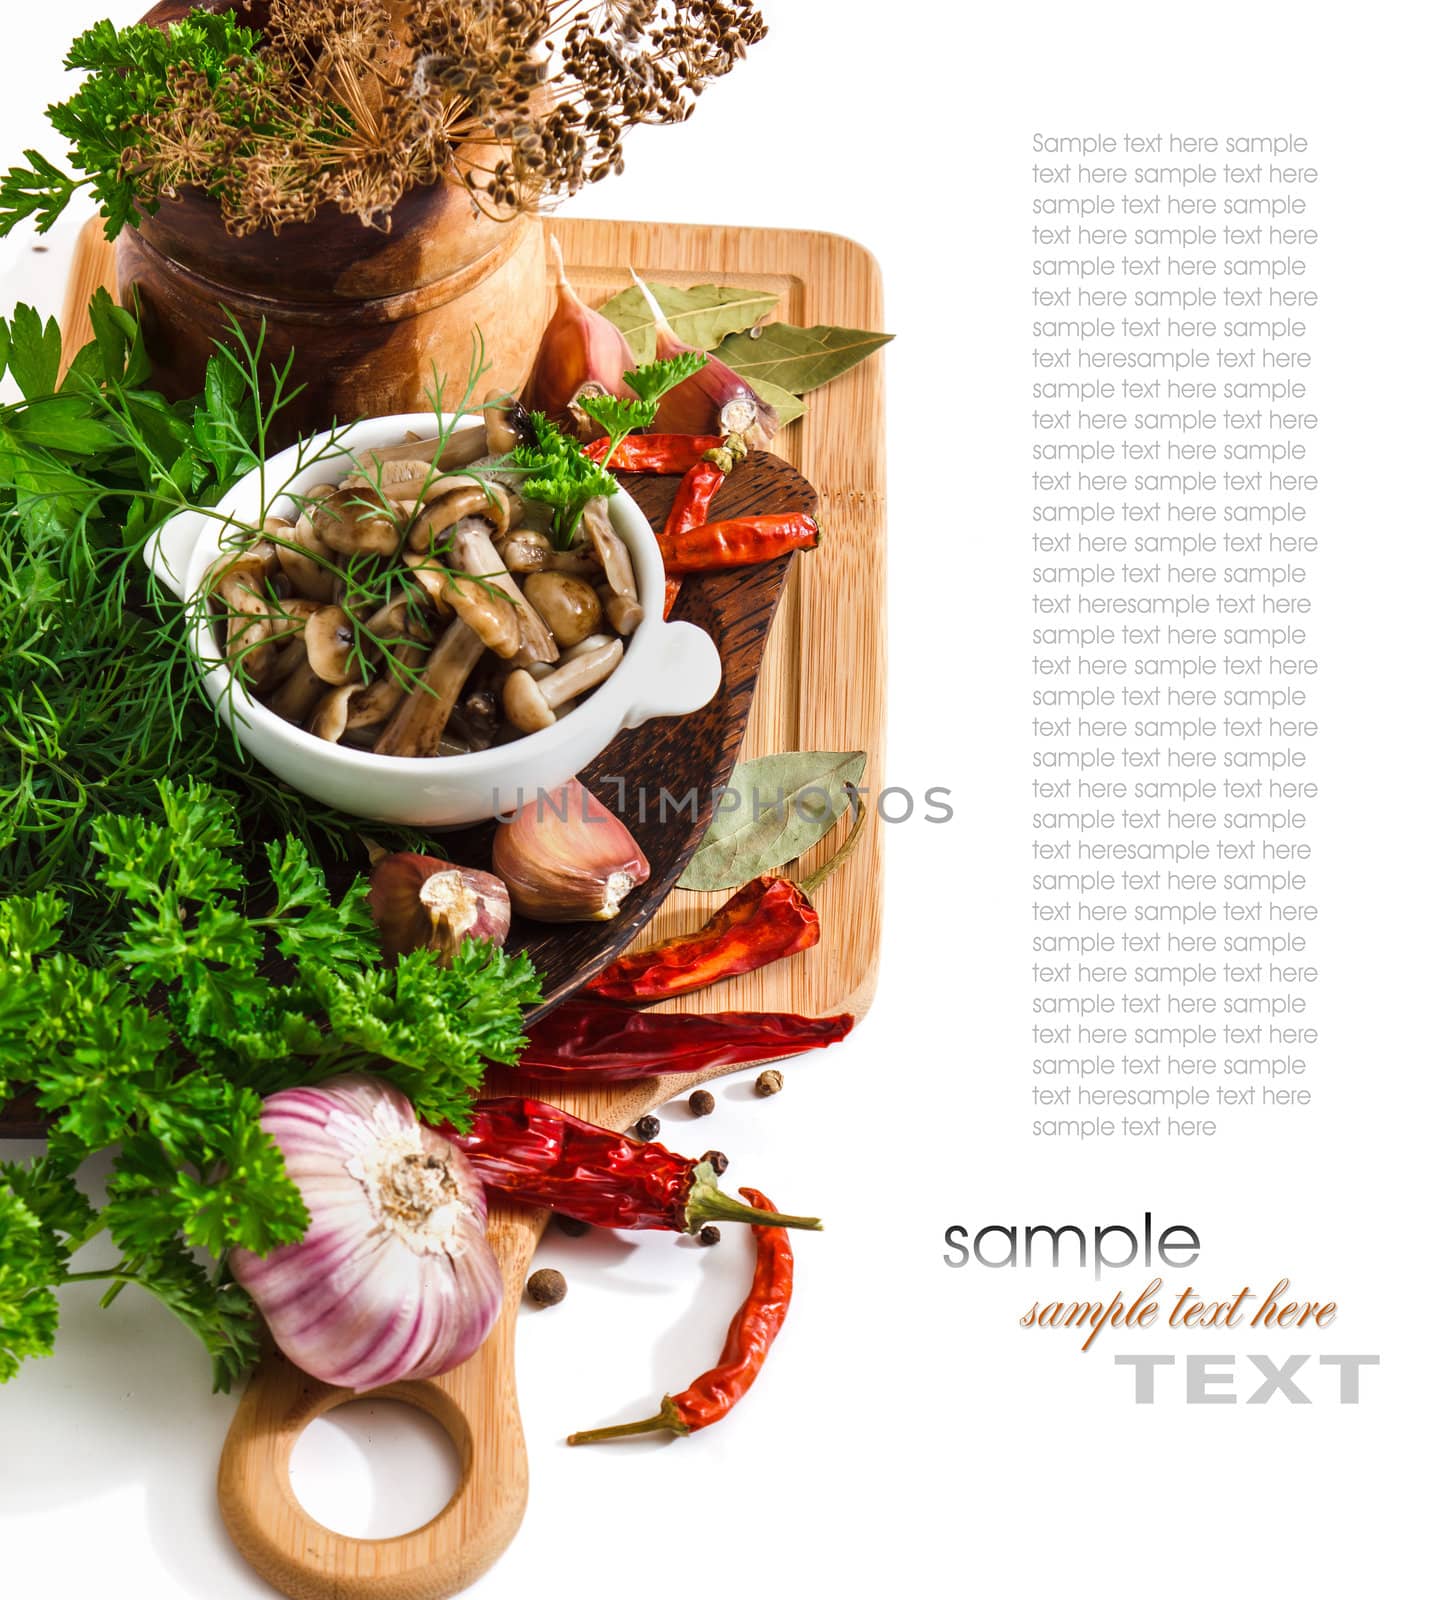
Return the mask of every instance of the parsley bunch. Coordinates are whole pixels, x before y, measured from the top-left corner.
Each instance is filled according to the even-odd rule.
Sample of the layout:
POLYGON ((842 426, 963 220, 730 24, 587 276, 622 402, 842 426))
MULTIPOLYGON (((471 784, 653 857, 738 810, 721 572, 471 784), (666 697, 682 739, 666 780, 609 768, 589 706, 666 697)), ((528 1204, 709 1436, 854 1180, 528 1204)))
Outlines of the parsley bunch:
POLYGON ((267 843, 264 893, 255 892, 238 860, 235 806, 207 784, 159 782, 157 819, 103 814, 91 824, 100 877, 126 908, 90 961, 59 950, 65 915, 63 900, 49 891, 0 900, 0 1104, 21 1088, 54 1117, 46 1154, 30 1164, 0 1164, 0 1378, 12 1377, 22 1359, 52 1350, 58 1316, 55 1287, 91 1278, 138 1284, 156 1294, 202 1338, 212 1356, 216 1387, 227 1388, 256 1355, 256 1313, 223 1269, 224 1253, 235 1244, 260 1253, 302 1237, 309 1218, 276 1146, 258 1123, 263 1095, 358 1068, 386 1072, 427 1121, 464 1120, 487 1061, 513 1063, 522 1047, 521 1010, 540 996, 527 954, 509 955, 485 941, 467 941, 447 968, 423 950, 384 966, 361 879, 335 900, 310 853, 293 837, 267 843), (116 1147, 106 1203, 96 1209, 82 1196, 73 1176, 84 1157, 116 1147), (73 1253, 106 1228, 123 1258, 105 1271, 73 1271, 73 1253))

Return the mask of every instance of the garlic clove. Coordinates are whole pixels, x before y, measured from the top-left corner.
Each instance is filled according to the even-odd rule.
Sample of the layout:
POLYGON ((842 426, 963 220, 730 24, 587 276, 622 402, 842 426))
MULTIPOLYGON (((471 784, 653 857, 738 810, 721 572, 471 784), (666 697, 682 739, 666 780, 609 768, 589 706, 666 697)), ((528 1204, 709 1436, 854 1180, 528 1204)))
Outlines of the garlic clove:
MULTIPOLYGON (((766 448, 780 426, 777 413, 742 377, 710 351, 703 367, 661 397, 653 430, 685 434, 715 434, 738 436, 747 446, 766 448)), ((698 348, 679 340, 647 284, 630 271, 654 318, 656 338, 655 359, 661 361, 698 348)))
POLYGON ((508 891, 503 882, 492 874, 415 853, 399 852, 382 856, 371 869, 369 905, 387 959, 419 949, 432 949, 446 965, 467 938, 486 938, 501 946, 508 935, 511 917, 508 891))
POLYGON ((498 827, 493 848, 493 869, 506 883, 515 909, 532 920, 557 923, 608 920, 616 916, 627 893, 650 877, 649 863, 627 828, 575 778, 558 790, 546 791, 498 827))
POLYGON ((558 245, 551 235, 550 242, 557 268, 557 306, 544 334, 532 368, 525 397, 529 409, 542 411, 561 427, 578 433, 585 442, 603 432, 577 403, 579 399, 604 394, 633 399, 633 393, 625 381, 624 373, 637 364, 625 335, 601 313, 581 302, 568 282, 558 245))

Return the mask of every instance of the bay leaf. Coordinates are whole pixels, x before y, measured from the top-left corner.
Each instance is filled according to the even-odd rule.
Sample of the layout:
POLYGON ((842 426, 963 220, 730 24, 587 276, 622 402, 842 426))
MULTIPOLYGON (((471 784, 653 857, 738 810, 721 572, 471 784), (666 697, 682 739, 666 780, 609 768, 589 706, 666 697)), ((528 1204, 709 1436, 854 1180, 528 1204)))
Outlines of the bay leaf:
POLYGON ((747 378, 746 381, 758 396, 772 405, 777 413, 780 427, 806 414, 809 408, 806 403, 785 389, 762 379, 747 378))
MULTIPOLYGON (((778 296, 757 289, 707 284, 684 289, 662 284, 651 284, 652 291, 679 340, 704 351, 715 349, 727 335, 752 327, 774 308, 778 296)), ((655 331, 652 315, 636 285, 609 299, 600 311, 626 335, 639 365, 655 359, 655 331)))
POLYGON ((782 752, 738 765, 717 804, 713 821, 679 881, 679 887, 692 890, 714 890, 738 887, 763 873, 785 865, 819 842, 851 806, 845 785, 859 785, 866 767, 866 751, 826 752, 782 752))
POLYGON ((718 347, 717 356, 749 381, 759 380, 778 385, 796 395, 808 393, 844 373, 892 339, 893 335, 822 325, 804 329, 786 323, 774 323, 727 336, 718 347))

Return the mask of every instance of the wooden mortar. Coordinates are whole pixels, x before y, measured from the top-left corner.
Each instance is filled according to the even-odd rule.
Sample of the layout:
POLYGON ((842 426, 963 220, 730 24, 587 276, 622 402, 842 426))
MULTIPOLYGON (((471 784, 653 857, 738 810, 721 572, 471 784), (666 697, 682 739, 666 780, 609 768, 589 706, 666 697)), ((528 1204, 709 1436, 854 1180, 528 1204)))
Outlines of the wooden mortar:
MULTIPOLYGON (((428 409, 436 369, 445 381, 444 400, 450 406, 459 400, 481 339, 487 370, 477 392, 520 389, 531 364, 550 310, 542 225, 528 215, 500 223, 478 216, 460 184, 443 182, 408 191, 393 208, 387 233, 326 204, 311 221, 237 237, 225 231, 216 201, 193 189, 166 200, 137 227, 126 226, 115 245, 118 291, 124 303, 139 290, 141 320, 157 388, 174 399, 199 393, 214 341, 230 335, 230 313, 251 342, 265 327, 265 365, 281 366, 293 351, 292 384, 304 384, 303 394, 280 415, 278 442, 362 416, 428 409)), ((193 9, 185 0, 163 0, 143 20, 160 26, 193 9)), ((237 0, 210 0, 205 9, 237 8, 247 23, 255 20, 237 0)))

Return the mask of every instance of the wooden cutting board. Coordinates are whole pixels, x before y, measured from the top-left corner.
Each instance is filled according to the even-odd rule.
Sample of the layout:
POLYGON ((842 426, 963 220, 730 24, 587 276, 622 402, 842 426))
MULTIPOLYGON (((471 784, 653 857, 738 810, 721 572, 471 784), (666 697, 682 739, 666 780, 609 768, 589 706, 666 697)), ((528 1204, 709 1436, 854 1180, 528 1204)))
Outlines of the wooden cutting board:
MULTIPOLYGON (((220 1465, 218 1496, 230 1534, 259 1574, 296 1600, 440 1600, 468 1586, 499 1557, 522 1520, 527 1492, 527 1462, 513 1374, 516 1315, 530 1259, 549 1214, 497 1202, 490 1213, 490 1237, 506 1278, 504 1314, 479 1354, 452 1375, 378 1392, 427 1410, 447 1429, 459 1452, 460 1482, 448 1506, 423 1527, 401 1537, 362 1541, 321 1528, 299 1505, 289 1485, 289 1453, 309 1421, 353 1396, 309 1379, 276 1355, 256 1370, 237 1411, 220 1465)), ((815 486, 826 538, 814 558, 795 561, 771 628, 740 758, 802 749, 866 749, 870 757, 866 781, 875 796, 882 784, 886 669, 883 396, 881 363, 872 359, 810 397, 810 413, 783 431, 774 447, 815 486)), ((775 321, 881 329, 881 288, 875 262, 860 246, 831 234, 581 220, 553 222, 573 285, 592 304, 628 285, 630 265, 651 281, 682 285, 716 281, 776 293, 775 321)), ((864 1013, 876 983, 882 896, 882 834, 871 825, 851 862, 820 891, 824 939, 804 955, 666 1006, 689 1011, 740 1009, 864 1013)), ((616 1129, 718 1072, 661 1078, 623 1089, 535 1093, 616 1129)), ((89 336, 85 308, 95 286, 114 283, 108 247, 93 224, 83 233, 71 275, 63 322, 67 358, 89 336)), ((660 907, 643 937, 657 940, 697 926, 726 896, 675 892, 660 907)), ((838 846, 840 827, 804 865, 805 871, 838 846)))

